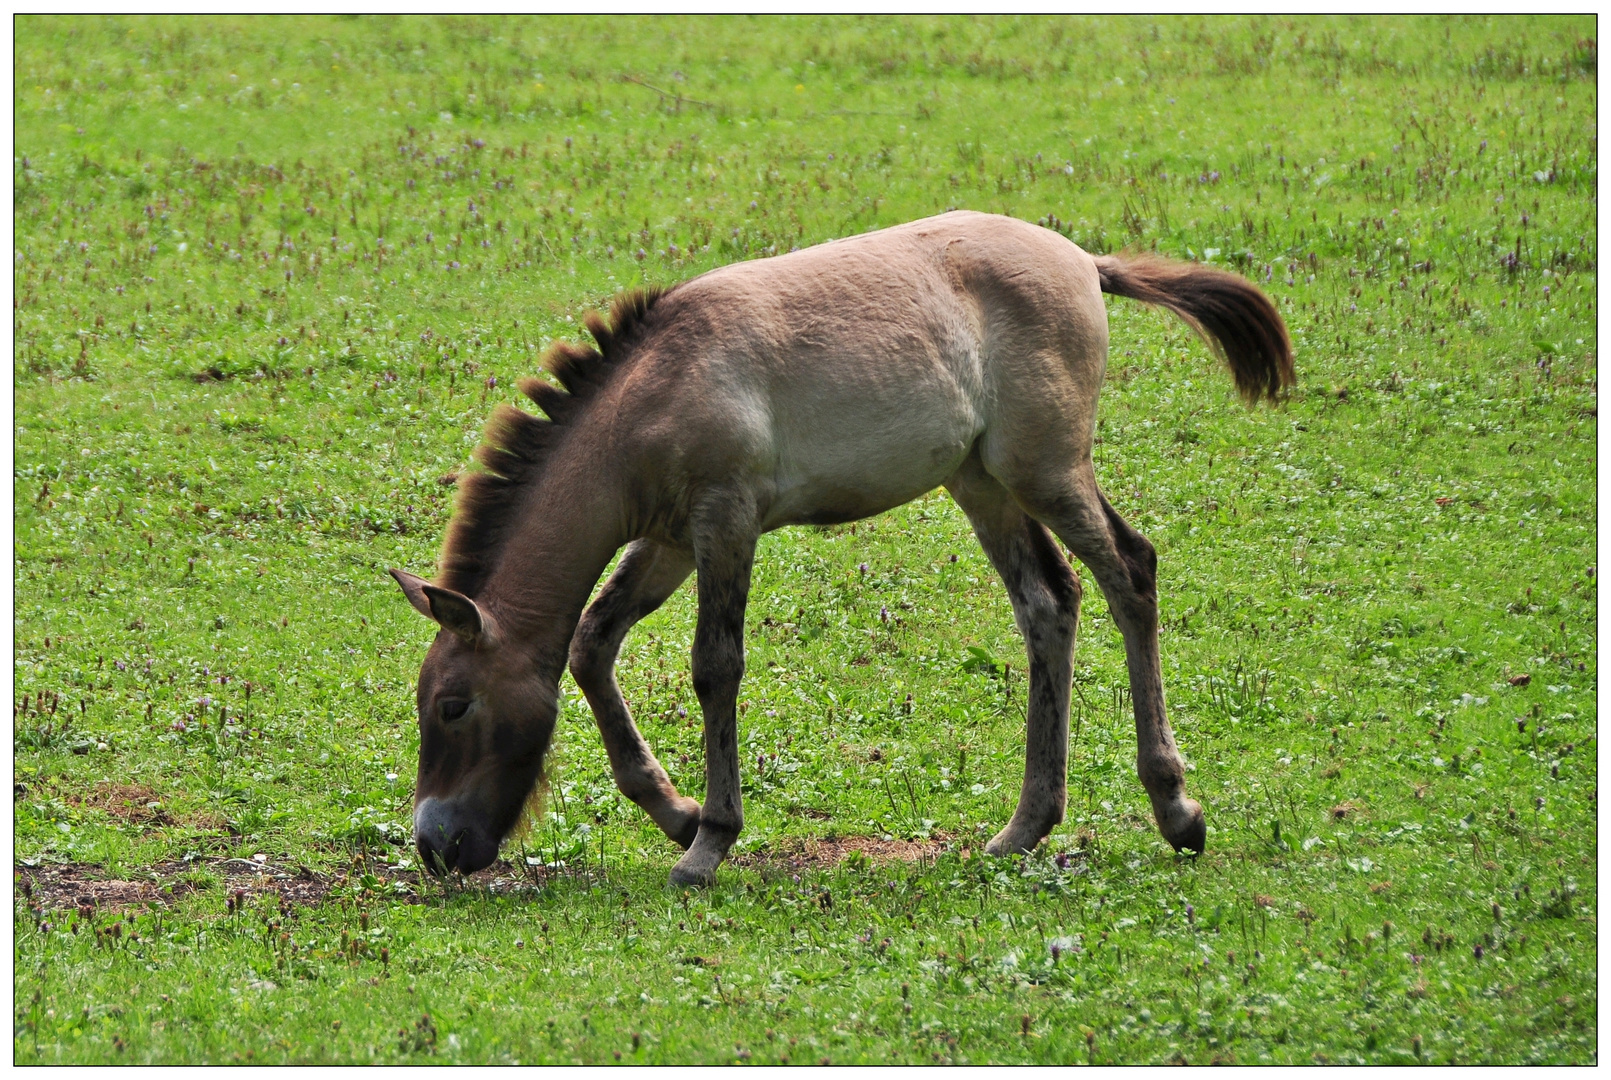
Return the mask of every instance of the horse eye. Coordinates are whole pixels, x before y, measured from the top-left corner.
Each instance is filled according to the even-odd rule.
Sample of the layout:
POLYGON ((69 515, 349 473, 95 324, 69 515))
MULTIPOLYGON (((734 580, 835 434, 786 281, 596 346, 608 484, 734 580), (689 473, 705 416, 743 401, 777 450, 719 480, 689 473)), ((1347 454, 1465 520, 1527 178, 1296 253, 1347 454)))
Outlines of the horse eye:
POLYGON ((469 702, 461 700, 445 700, 440 703, 440 716, 444 722, 452 722, 464 716, 468 709, 469 702))

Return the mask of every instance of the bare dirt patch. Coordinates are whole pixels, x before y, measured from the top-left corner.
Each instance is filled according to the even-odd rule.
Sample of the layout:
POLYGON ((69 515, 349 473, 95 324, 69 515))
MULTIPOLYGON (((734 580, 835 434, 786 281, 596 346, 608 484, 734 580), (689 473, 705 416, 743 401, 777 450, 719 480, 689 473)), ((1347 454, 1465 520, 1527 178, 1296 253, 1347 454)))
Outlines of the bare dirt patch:
MULTIPOLYGON (((275 893, 286 903, 305 905, 322 903, 333 889, 349 884, 353 874, 323 875, 302 867, 286 867, 260 861, 233 858, 191 862, 167 861, 121 876, 109 876, 104 868, 95 864, 46 864, 35 867, 22 865, 14 868, 16 895, 30 907, 39 910, 88 907, 108 911, 156 905, 168 905, 196 892, 219 891, 221 904, 224 895, 239 892, 251 897, 275 893)), ((417 874, 376 876, 383 884, 402 879, 410 889, 417 884, 417 874)))
POLYGON ((15 895, 29 908, 40 912, 87 907, 112 913, 130 908, 171 905, 195 893, 216 893, 221 909, 230 895, 246 903, 268 895, 289 906, 310 906, 325 902, 334 893, 355 894, 366 890, 403 903, 421 903, 425 896, 455 890, 477 890, 490 893, 537 892, 553 879, 587 877, 596 874, 594 867, 533 867, 524 871, 504 858, 470 877, 451 876, 445 883, 423 878, 417 869, 400 869, 379 859, 355 859, 351 866, 335 872, 321 873, 302 866, 277 864, 266 859, 223 858, 188 862, 168 861, 111 875, 101 865, 64 863, 14 866, 15 895))
POLYGON ((760 870, 794 872, 832 868, 857 853, 875 865, 899 862, 915 863, 933 859, 953 846, 948 837, 938 836, 922 841, 853 836, 822 839, 787 839, 764 850, 741 853, 729 860, 737 866, 760 870))
MULTIPOLYGON (((168 861, 114 875, 98 864, 68 863, 14 866, 15 895, 29 908, 40 912, 85 907, 111 913, 130 908, 171 905, 195 893, 217 892, 220 907, 229 895, 239 894, 246 900, 273 895, 283 904, 305 906, 321 904, 335 892, 370 888, 403 902, 419 902, 435 890, 462 888, 497 893, 532 892, 557 878, 587 877, 596 873, 594 867, 525 868, 504 859, 467 878, 454 877, 446 884, 422 880, 419 870, 401 870, 380 860, 355 860, 351 867, 330 874, 262 859, 224 858, 186 862, 168 861)), ((831 868, 857 855, 872 864, 915 863, 932 860, 955 846, 947 836, 920 841, 859 837, 785 840, 764 850, 741 853, 729 861, 735 867, 767 873, 794 873, 831 868)), ((126 808, 145 807, 147 791, 111 786, 97 797, 126 808)))
POLYGON ((1364 808, 1360 804, 1352 800, 1348 800, 1331 807, 1329 811, 1332 818, 1336 820, 1343 820, 1359 816, 1364 808))
POLYGON ((161 797, 154 791, 141 785, 129 785, 106 782, 97 785, 89 794, 72 794, 65 796, 65 801, 76 808, 98 809, 119 820, 134 824, 170 824, 171 820, 164 811, 161 797))
MULTIPOLYGON (((226 822, 216 815, 206 812, 173 813, 168 800, 151 788, 137 784, 125 784, 103 781, 88 791, 69 791, 58 795, 67 805, 80 810, 97 810, 122 823, 148 828, 179 826, 203 830, 220 830, 227 827, 226 822)), ((27 785, 14 784, 14 802, 30 795, 27 785)), ((42 795, 52 792, 50 785, 41 785, 37 790, 42 795)))

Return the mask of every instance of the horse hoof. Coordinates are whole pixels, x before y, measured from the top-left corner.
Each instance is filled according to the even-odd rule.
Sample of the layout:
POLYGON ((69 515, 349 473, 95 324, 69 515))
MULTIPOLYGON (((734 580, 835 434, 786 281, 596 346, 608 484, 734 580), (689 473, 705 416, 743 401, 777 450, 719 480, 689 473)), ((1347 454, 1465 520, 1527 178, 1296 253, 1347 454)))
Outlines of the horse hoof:
POLYGON ((669 876, 668 885, 675 888, 705 888, 715 884, 715 875, 714 868, 707 870, 688 868, 679 863, 672 870, 669 876))
POLYGON ((988 856, 995 857, 1032 854, 1046 834, 1036 834, 1032 831, 1015 828, 1010 825, 985 845, 985 852, 988 856))

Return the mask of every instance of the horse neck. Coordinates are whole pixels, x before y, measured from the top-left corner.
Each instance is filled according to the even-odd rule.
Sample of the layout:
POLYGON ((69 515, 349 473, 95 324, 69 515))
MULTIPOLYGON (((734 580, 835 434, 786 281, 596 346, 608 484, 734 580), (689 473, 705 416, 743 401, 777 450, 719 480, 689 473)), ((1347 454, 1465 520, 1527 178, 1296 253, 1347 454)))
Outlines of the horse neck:
POLYGON ((618 473, 601 462, 582 460, 579 455, 565 455, 573 460, 553 462, 527 496, 519 527, 478 599, 490 605, 507 640, 533 652, 539 671, 556 682, 563 673, 572 635, 593 588, 618 549, 627 541, 622 486, 618 473))

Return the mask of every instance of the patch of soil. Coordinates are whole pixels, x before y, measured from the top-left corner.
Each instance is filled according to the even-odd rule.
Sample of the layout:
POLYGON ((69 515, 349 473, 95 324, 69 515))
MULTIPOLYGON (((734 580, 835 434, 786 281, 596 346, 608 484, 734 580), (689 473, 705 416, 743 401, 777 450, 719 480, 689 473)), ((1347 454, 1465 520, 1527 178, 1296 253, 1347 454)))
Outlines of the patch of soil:
POLYGON ((836 837, 824 839, 787 839, 764 850, 745 852, 728 860, 736 866, 793 873, 834 867, 856 853, 877 864, 931 860, 953 847, 948 836, 937 834, 925 841, 886 839, 878 837, 836 837))
MULTIPOLYGON (((79 791, 61 794, 63 801, 76 809, 100 810, 121 823, 145 827, 161 827, 180 826, 203 830, 223 830, 227 823, 217 815, 206 812, 175 814, 168 809, 166 800, 156 791, 143 785, 103 781, 87 792, 79 791)), ((14 784, 14 800, 28 797, 27 785, 14 784)))
POLYGON ((1357 816, 1361 808, 1355 801, 1348 800, 1331 807, 1329 811, 1332 818, 1336 820, 1344 820, 1353 816, 1357 816))
POLYGON ((578 877, 593 874, 591 868, 533 868, 522 874, 514 863, 501 859, 488 868, 468 877, 451 877, 447 883, 423 882, 419 870, 401 870, 380 860, 356 860, 350 868, 334 873, 318 873, 304 866, 286 866, 259 859, 225 858, 187 862, 167 861, 140 869, 137 877, 113 878, 98 864, 51 863, 36 866, 18 865, 14 868, 15 895, 31 909, 42 911, 88 907, 113 913, 128 908, 171 904, 193 893, 217 890, 221 909, 229 895, 239 895, 248 905, 257 897, 274 896, 284 905, 309 906, 324 902, 333 892, 361 885, 364 874, 370 876, 381 892, 405 903, 420 903, 424 894, 456 889, 475 889, 495 893, 534 891, 555 877, 578 877))
MULTIPOLYGON (((318 873, 304 866, 282 865, 263 859, 219 858, 161 862, 124 877, 110 877, 99 864, 65 863, 19 864, 14 867, 15 893, 26 907, 40 912, 84 907, 110 913, 132 908, 169 905, 197 892, 217 891, 220 909, 228 896, 238 894, 249 904, 259 897, 275 896, 282 905, 307 906, 323 903, 334 891, 352 888, 368 874, 382 891, 403 902, 422 903, 422 894, 456 888, 506 894, 536 891, 555 878, 591 877, 598 871, 594 867, 524 869, 504 858, 468 878, 452 877, 447 883, 423 882, 419 870, 400 870, 380 860, 356 860, 351 867, 335 873, 318 873)), ((874 864, 927 861, 954 847, 949 837, 939 835, 924 841, 855 837, 785 840, 766 849, 741 853, 728 860, 733 866, 768 873, 794 873, 831 868, 857 853, 874 864)), ((105 784, 104 799, 119 806, 146 806, 148 791, 105 784)))
MULTIPOLYGON (((19 864, 14 870, 16 896, 33 909, 92 908, 115 912, 126 908, 170 904, 191 893, 213 890, 221 882, 220 896, 241 892, 249 897, 274 893, 285 902, 300 905, 318 904, 336 887, 347 883, 349 875, 320 875, 304 867, 284 867, 261 861, 232 858, 190 862, 166 861, 141 870, 138 877, 110 878, 98 864, 44 864, 34 867, 19 864)), ((417 875, 404 873, 400 878, 417 883, 417 875)))
POLYGON ((119 820, 134 824, 169 824, 172 820, 163 811, 160 798, 157 793, 141 785, 129 785, 105 782, 98 784, 89 794, 72 794, 65 797, 65 801, 76 808, 98 809, 119 820))

